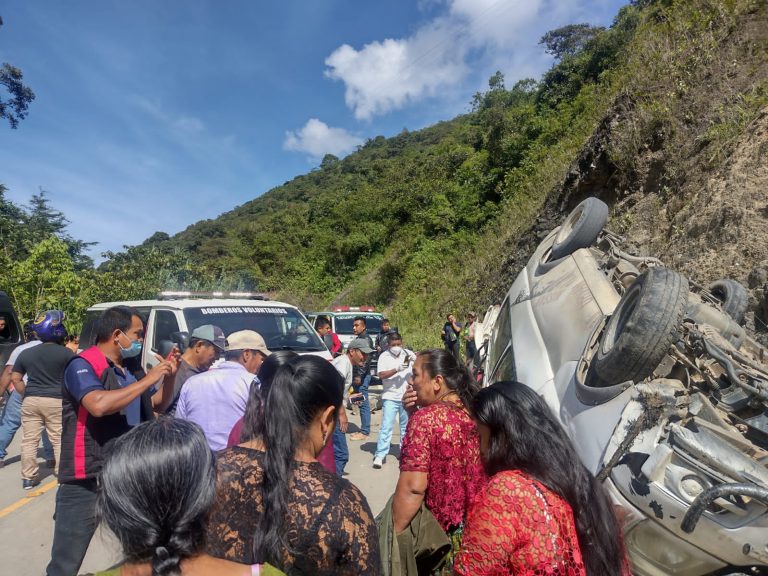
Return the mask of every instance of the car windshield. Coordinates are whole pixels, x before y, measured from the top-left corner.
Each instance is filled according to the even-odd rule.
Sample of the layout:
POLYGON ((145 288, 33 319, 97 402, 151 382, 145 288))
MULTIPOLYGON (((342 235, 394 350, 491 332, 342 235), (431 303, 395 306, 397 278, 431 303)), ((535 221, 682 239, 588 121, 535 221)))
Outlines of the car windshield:
POLYGON ((291 350, 299 352, 313 352, 326 350, 325 346, 308 323, 297 310, 289 307, 243 306, 189 308, 184 310, 188 330, 191 334, 200 325, 211 324, 221 327, 226 335, 242 330, 252 330, 258 332, 265 340, 267 347, 271 350, 291 350))
POLYGON ((381 323, 382 317, 379 315, 371 315, 363 313, 351 313, 343 315, 335 314, 335 330, 337 334, 342 334, 349 335, 354 334, 352 327, 354 318, 361 317, 365 318, 366 322, 366 328, 369 333, 378 334, 381 330, 381 323))

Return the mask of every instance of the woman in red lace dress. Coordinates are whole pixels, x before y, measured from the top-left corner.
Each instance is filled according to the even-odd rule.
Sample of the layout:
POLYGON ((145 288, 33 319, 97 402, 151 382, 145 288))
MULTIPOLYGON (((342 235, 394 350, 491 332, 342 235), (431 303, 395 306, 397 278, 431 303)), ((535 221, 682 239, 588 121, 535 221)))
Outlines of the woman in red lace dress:
POLYGON ((454 568, 456 574, 468 576, 588 576, 629 575, 620 530, 610 502, 601 485, 580 461, 570 440, 544 401, 528 387, 516 382, 499 382, 484 389, 475 397, 472 407, 479 430, 483 463, 491 478, 471 507, 461 549, 456 558, 454 568))
MULTIPOLYGON (((463 525, 470 504, 486 480, 480 457, 477 428, 468 411, 468 407, 478 388, 466 369, 451 353, 445 350, 428 350, 419 353, 414 364, 412 387, 418 409, 410 416, 406 434, 402 442, 399 478, 393 502, 394 531, 399 534, 406 528, 424 503, 458 548, 463 525)), ((409 404, 407 395, 404 403, 409 404)))

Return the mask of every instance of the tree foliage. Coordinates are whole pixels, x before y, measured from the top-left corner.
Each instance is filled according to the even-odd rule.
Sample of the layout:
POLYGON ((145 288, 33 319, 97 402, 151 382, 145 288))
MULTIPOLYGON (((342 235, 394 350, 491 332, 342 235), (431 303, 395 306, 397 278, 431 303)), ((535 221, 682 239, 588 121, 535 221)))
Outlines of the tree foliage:
MULTIPOLYGON (((0 185, 0 288, 10 292, 24 320, 48 306, 63 306, 76 326, 83 309, 96 302, 150 298, 162 289, 261 290, 307 307, 341 304, 370 304, 385 307, 408 336, 411 346, 436 344, 435 324, 446 310, 481 309, 497 296, 498 285, 508 286, 508 250, 535 217, 550 189, 561 181, 573 159, 633 72, 622 67, 639 25, 646 36, 655 24, 646 15, 675 0, 637 0, 622 8, 612 26, 606 29, 579 24, 552 30, 541 39, 545 49, 556 58, 554 64, 540 79, 522 79, 509 88, 500 71, 490 77, 487 90, 474 95, 469 113, 418 131, 405 130, 393 137, 375 136, 344 159, 326 155, 318 167, 215 219, 196 222, 177 235, 156 232, 142 244, 104 255, 105 260, 95 269, 87 259, 88 244, 68 236, 66 216, 52 207, 44 190, 33 196, 27 207, 16 206, 5 199, 5 188, 0 185)), ((664 38, 660 46, 675 45, 674 39, 664 38)))
MULTIPOLYGON (((30 88, 23 83, 23 75, 20 69, 7 63, 3 63, 0 67, 0 84, 8 94, 4 96, 0 94, 0 119, 7 119, 12 129, 17 129, 20 120, 26 117, 29 104, 34 100, 35 95, 31 88, 30 88)), ((0 28, 3 24, 3 20, 0 16, 0 28)))

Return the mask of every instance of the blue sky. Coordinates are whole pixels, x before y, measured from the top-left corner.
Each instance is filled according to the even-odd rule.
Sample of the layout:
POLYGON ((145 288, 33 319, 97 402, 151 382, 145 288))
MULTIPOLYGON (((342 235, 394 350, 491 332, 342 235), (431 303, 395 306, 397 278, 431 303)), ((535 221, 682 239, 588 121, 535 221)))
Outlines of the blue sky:
POLYGON ((610 24, 623 0, 302 0, 262 1, 230 0, 73 0, 29 0, 0 3, 0 61, 18 66, 37 96, 17 131, 0 125, 0 182, 9 187, 8 198, 21 204, 41 188, 49 192, 52 204, 68 216, 73 237, 98 243, 92 254, 140 243, 157 230, 175 234, 193 222, 219 215, 315 167, 326 152, 344 156, 368 138, 418 129, 467 111, 472 94, 486 87, 488 77, 499 68, 510 86, 519 78, 539 76, 552 63, 537 41, 546 31, 568 23, 610 24))

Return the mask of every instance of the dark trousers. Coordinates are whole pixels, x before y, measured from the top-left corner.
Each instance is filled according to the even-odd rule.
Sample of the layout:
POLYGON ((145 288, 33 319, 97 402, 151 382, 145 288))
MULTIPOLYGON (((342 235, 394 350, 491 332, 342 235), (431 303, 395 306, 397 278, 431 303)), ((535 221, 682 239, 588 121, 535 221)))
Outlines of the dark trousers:
POLYGON ((359 392, 363 394, 363 401, 359 406, 361 422, 361 433, 365 435, 370 435, 371 419, 371 410, 368 391, 371 379, 370 373, 369 373, 362 377, 362 383, 359 388, 359 392))
POLYGON ((333 441, 335 463, 337 476, 342 476, 344 472, 344 469, 349 459, 349 454, 347 442, 345 434, 336 426, 332 437, 333 441))
POLYGON ((62 483, 58 488, 56 499, 56 507, 54 517, 55 525, 51 559, 46 571, 47 576, 73 576, 77 574, 85 556, 94 533, 97 527, 96 512, 97 484, 95 479, 80 482, 62 483))

